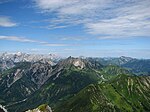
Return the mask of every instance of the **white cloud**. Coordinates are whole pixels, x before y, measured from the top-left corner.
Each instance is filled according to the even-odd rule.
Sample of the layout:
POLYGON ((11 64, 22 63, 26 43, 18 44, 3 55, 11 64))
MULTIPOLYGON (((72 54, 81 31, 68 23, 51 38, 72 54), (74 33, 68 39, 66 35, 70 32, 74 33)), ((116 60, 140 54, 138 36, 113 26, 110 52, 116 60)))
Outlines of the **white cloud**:
POLYGON ((69 36, 71 37, 64 37, 59 40, 68 41, 66 40, 71 41, 69 40, 76 41, 82 41, 86 39, 86 37, 73 36, 69 36))
POLYGON ((69 46, 66 44, 50 44, 48 43, 44 45, 49 46, 55 46, 53 47, 60 46, 69 46))
POLYGON ((80 14, 84 14, 82 13, 86 14, 87 13, 88 15, 89 11, 93 10, 92 11, 97 9, 104 8, 104 6, 108 3, 113 1, 109 0, 106 0, 108 1, 102 0, 83 0, 85 1, 81 0, 33 0, 37 7, 41 9, 43 9, 43 11, 47 12, 58 11, 56 12, 62 15, 66 15, 67 13, 67 15, 78 14, 76 15, 80 14))
POLYGON ((1 4, 12 1, 13 0, 0 0, 0 4, 1 4))
POLYGON ((37 7, 37 8, 41 9, 41 12, 50 13, 54 12, 56 15, 56 17, 48 19, 47 19, 43 22, 48 22, 48 24, 51 24, 46 27, 44 28, 53 29, 60 28, 64 28, 69 27, 75 25, 87 23, 92 20, 89 18, 95 19, 93 18, 95 14, 94 11, 98 11, 100 8, 103 9, 106 3, 110 2, 112 0, 107 0, 107 2, 104 0, 99 1, 99 0, 65 0, 54 0, 56 1, 48 0, 33 0, 37 7))
POLYGON ((11 21, 9 17, 1 16, 0 17, 0 27, 12 27, 17 26, 17 23, 16 23, 12 21, 11 21))
POLYGON ((14 36, 0 36, 0 40, 8 40, 22 42, 37 42, 35 40, 31 40, 26 38, 14 36))
POLYGON ((31 49, 27 49, 27 51, 35 52, 48 51, 48 49, 41 49, 37 48, 33 48, 31 49))
POLYGON ((23 42, 34 43, 41 44, 47 46, 56 46, 54 47, 59 46, 69 46, 66 44, 52 43, 50 43, 42 41, 35 40, 22 37, 12 36, 0 36, 0 40, 8 40, 12 41, 23 42))
POLYGON ((109 38, 108 37, 112 38, 123 37, 132 36, 130 37, 135 36, 133 37, 138 36, 150 36, 150 21, 146 20, 136 20, 138 19, 134 20, 127 19, 124 17, 119 18, 121 17, 113 19, 112 19, 101 21, 94 23, 87 23, 86 26, 88 32, 92 34, 99 34, 108 35, 105 37, 109 38))
POLYGON ((123 0, 125 1, 117 0, 119 1, 111 0, 34 0, 35 5, 36 4, 37 8, 41 9, 42 12, 48 13, 52 13, 56 15, 56 18, 47 19, 47 22, 52 25, 50 25, 50 29, 62 28, 77 25, 82 24, 86 32, 95 35, 99 36, 99 39, 103 34, 102 38, 120 38, 133 37, 146 36, 150 36, 150 7, 150 1, 148 0, 123 0))
POLYGON ((125 37, 146 36, 150 36, 150 12, 149 14, 150 7, 149 9, 150 2, 140 2, 138 3, 127 7, 117 8, 117 9, 113 11, 116 12, 117 16, 117 17, 110 19, 106 19, 98 21, 91 23, 87 23, 86 26, 88 32, 92 34, 97 34, 110 35, 105 37, 109 38, 107 37, 112 38, 125 37))

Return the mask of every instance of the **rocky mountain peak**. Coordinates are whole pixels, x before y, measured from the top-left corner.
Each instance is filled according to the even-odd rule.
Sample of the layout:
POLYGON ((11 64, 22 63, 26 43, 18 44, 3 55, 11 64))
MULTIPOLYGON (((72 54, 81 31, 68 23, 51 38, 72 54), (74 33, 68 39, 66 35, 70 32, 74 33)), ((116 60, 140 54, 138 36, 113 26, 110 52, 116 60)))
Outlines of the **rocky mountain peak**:
POLYGON ((86 68, 90 68, 94 69, 92 68, 96 69, 100 69, 102 66, 100 62, 94 60, 90 60, 85 58, 86 59, 80 58, 75 58, 70 56, 69 58, 68 56, 68 58, 61 61, 56 65, 60 65, 58 66, 61 67, 61 68, 74 66, 80 69, 86 68))
POLYGON ((121 56, 120 59, 121 60, 125 62, 128 62, 134 58, 123 56, 121 56))
POLYGON ((73 61, 73 65, 77 67, 80 67, 81 69, 85 67, 85 63, 79 59, 73 61))
POLYGON ((87 61, 83 59, 79 58, 75 58, 70 56, 71 57, 67 57, 69 58, 63 60, 58 63, 59 66, 64 67, 72 66, 72 65, 81 69, 84 69, 82 68, 86 67, 86 65, 87 61))

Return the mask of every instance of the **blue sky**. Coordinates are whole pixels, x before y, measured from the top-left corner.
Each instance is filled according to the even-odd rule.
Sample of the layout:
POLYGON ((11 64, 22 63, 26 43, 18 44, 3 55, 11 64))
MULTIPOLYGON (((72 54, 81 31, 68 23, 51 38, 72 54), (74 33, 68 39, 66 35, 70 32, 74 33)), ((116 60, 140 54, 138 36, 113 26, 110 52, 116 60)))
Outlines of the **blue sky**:
POLYGON ((117 57, 122 55, 140 58, 150 58, 150 0, 83 0, 20 0, 0 0, 0 52, 18 52, 18 51, 30 53, 38 53, 43 54, 52 53, 57 54, 61 56, 80 56, 105 57, 117 57))

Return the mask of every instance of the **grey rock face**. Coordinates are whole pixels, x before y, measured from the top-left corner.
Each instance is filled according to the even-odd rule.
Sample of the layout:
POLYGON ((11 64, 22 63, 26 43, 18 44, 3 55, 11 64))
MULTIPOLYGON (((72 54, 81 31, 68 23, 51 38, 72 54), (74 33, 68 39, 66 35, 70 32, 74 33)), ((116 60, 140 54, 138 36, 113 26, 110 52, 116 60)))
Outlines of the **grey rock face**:
POLYGON ((39 87, 45 83, 52 75, 51 72, 52 74, 52 67, 49 63, 45 63, 38 62, 34 63, 33 63, 30 68, 28 74, 29 74, 32 81, 39 87))

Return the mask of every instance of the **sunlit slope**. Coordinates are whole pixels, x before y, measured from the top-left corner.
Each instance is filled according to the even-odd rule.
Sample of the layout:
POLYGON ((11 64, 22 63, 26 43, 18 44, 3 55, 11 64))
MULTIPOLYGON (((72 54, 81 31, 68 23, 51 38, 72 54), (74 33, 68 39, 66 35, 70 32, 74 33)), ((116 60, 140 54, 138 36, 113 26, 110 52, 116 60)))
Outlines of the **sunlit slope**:
POLYGON ((150 77, 146 76, 141 77, 133 76, 119 75, 115 80, 99 84, 92 84, 88 86, 82 90, 76 95, 64 103, 63 103, 55 109, 55 112, 86 112, 84 111, 89 112, 114 112, 112 111, 119 112, 117 111, 124 112, 146 112, 150 111, 150 93, 149 95, 150 89, 150 77))

